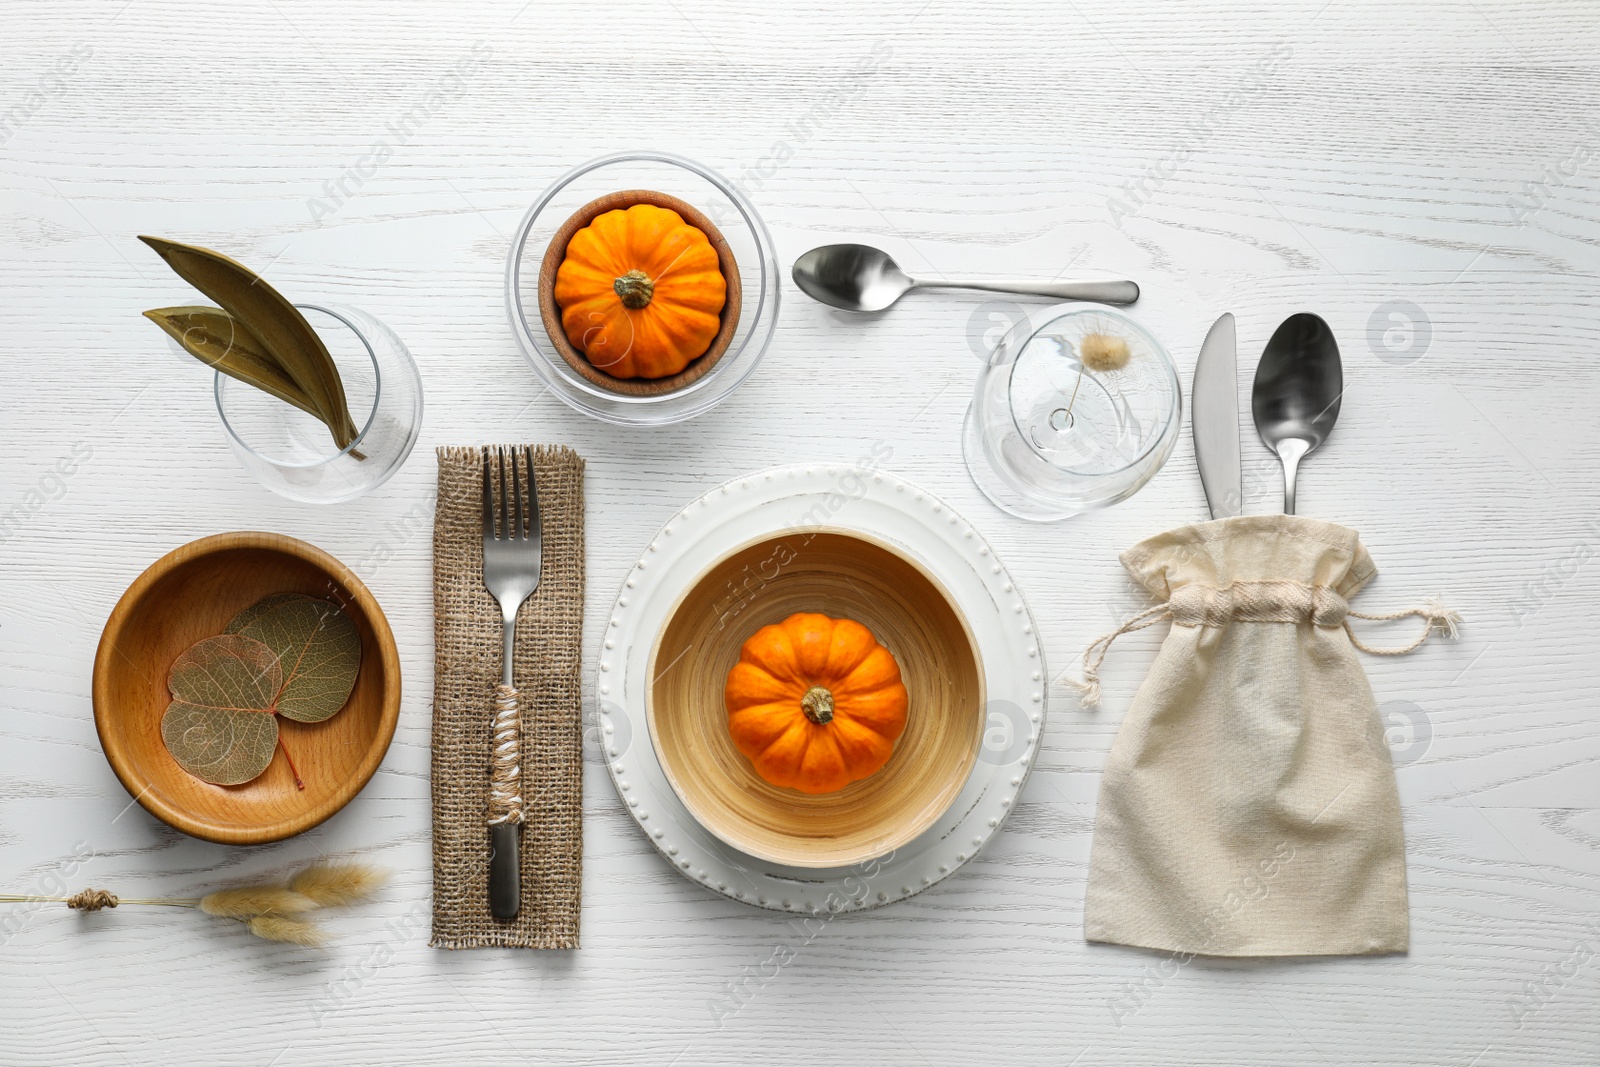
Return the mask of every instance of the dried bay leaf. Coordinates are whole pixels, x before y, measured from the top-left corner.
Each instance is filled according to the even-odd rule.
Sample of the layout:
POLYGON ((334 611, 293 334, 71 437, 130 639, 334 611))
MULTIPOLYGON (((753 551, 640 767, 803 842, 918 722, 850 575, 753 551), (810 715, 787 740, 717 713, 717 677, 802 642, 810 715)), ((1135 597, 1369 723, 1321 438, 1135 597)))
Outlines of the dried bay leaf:
POLYGON ((162 739, 175 760, 190 774, 216 785, 238 785, 258 777, 270 763, 278 742, 278 728, 272 706, 282 686, 284 672, 274 651, 258 640, 238 634, 227 634, 203 640, 182 653, 172 665, 168 681, 173 700, 161 718, 162 739))
POLYGON ((207 365, 266 392, 319 419, 324 418, 311 399, 237 319, 221 309, 195 306, 149 310, 142 313, 158 325, 188 352, 207 365))
POLYGON ((211 366, 217 365, 213 355, 236 351, 249 360, 270 365, 280 376, 287 378, 287 374, 277 364, 264 345, 243 322, 220 308, 201 305, 190 305, 149 310, 143 313, 199 359, 211 366))
MULTIPOLYGON (((281 664, 282 680, 273 705, 278 714, 302 723, 324 722, 343 707, 353 689, 360 665, 361 643, 353 622, 335 603, 314 598, 289 596, 252 615, 237 631, 239 636, 254 639, 268 647, 281 664)), ((242 614, 252 613, 263 605, 259 604, 242 614)))
POLYGON ((336 365, 323 342, 299 310, 257 274, 230 258, 208 249, 141 235, 140 240, 155 250, 174 271, 245 324, 280 368, 298 385, 317 410, 319 417, 329 426, 340 449, 347 448, 357 436, 336 365))

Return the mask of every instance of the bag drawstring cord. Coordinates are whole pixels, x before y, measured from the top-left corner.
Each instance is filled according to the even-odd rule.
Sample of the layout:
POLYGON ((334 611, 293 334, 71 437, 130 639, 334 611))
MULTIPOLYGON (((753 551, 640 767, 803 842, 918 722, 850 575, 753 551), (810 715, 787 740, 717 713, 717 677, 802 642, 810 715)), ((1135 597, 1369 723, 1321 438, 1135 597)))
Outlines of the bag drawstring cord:
POLYGON ((1423 607, 1386 614, 1366 614, 1352 610, 1347 613, 1349 617, 1372 621, 1387 621, 1416 616, 1427 622, 1424 631, 1409 645, 1395 649, 1375 648, 1367 645, 1359 639, 1347 621, 1344 627, 1352 643, 1357 649, 1370 654, 1387 656, 1404 655, 1421 646, 1436 629, 1448 640, 1458 640, 1463 618, 1460 613, 1445 606, 1440 598, 1434 596, 1423 607))
MULTIPOLYGON (((1118 636, 1144 629, 1172 616, 1169 604, 1164 602, 1130 617, 1114 630, 1095 639, 1085 650, 1083 656, 1084 668, 1082 681, 1064 673, 1060 678, 1067 686, 1081 694, 1080 706, 1089 710, 1098 707, 1102 695, 1099 671, 1112 644, 1118 636)), ((1415 641, 1405 647, 1389 649, 1368 646, 1358 638, 1347 620, 1342 625, 1354 647, 1369 654, 1389 656, 1404 655, 1420 647, 1436 629, 1448 640, 1458 640, 1462 623, 1462 614, 1442 604, 1441 598, 1433 597, 1422 607, 1386 614, 1368 614, 1349 610, 1346 618, 1357 618, 1369 621, 1390 621, 1415 616, 1422 618, 1428 625, 1415 641)))
POLYGON ((1081 707, 1094 708, 1098 706, 1101 695, 1101 686, 1098 672, 1114 640, 1123 634, 1139 631, 1172 616, 1168 604, 1162 603, 1130 617, 1116 629, 1098 638, 1085 649, 1083 678, 1081 682, 1063 673, 1062 679, 1068 686, 1082 694, 1081 707))

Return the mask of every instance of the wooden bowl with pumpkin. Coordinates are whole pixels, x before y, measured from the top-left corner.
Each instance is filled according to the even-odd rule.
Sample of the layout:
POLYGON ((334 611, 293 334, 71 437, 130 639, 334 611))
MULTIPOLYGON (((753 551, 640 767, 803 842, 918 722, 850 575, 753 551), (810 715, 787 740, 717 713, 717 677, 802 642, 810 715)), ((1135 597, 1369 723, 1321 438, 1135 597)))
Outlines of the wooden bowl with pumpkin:
POLYGON ((980 654, 966 621, 942 585, 910 555, 857 531, 817 528, 786 532, 749 543, 714 563, 692 583, 667 618, 651 655, 646 710, 651 739, 672 787, 694 817, 712 834, 748 855, 799 868, 844 868, 889 854, 930 829, 956 799, 973 769, 982 741, 984 688, 980 654))
POLYGON ((594 199, 571 215, 551 239, 541 263, 538 286, 541 320, 554 348, 571 369, 589 383, 620 395, 649 398, 677 392, 706 376, 729 348, 738 326, 742 296, 740 274, 729 243, 705 214, 677 197, 649 190, 624 190, 594 199))
POLYGON ((107 760, 131 796, 156 818, 190 835, 225 844, 259 844, 279 840, 314 827, 348 804, 373 775, 387 750, 398 720, 401 690, 400 664, 392 632, 375 598, 355 574, 328 553, 297 539, 272 533, 240 532, 212 535, 176 549, 153 563, 126 591, 109 616, 96 653, 92 689, 95 724, 107 760), (163 716, 172 702, 168 674, 178 657, 197 643, 220 634, 241 611, 277 594, 301 594, 335 603, 352 622, 361 646, 355 682, 342 708, 325 721, 304 724, 279 716, 278 735, 286 752, 291 750, 303 789, 281 751, 258 777, 238 785, 214 785, 184 770, 168 749, 162 735, 163 716))

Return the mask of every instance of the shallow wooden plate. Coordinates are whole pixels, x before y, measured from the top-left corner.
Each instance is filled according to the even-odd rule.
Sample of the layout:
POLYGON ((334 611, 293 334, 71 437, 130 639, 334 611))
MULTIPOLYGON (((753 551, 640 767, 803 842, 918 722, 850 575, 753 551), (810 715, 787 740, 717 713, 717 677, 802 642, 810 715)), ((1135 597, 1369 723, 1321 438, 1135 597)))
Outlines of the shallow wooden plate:
POLYGON ((129 793, 152 815, 187 834, 225 844, 260 844, 292 836, 320 824, 350 801, 374 774, 392 739, 399 713, 401 676, 396 646, 385 616, 369 590, 348 568, 320 549, 290 537, 270 533, 238 532, 213 535, 180 547, 152 564, 127 590, 110 615, 97 650, 93 682, 94 715, 101 744, 111 766, 129 793), (355 687, 345 707, 330 720, 312 725, 279 718, 280 734, 306 785, 298 790, 281 751, 258 779, 233 787, 211 785, 188 774, 171 758, 160 736, 160 719, 170 701, 166 678, 174 658, 197 641, 219 634, 236 613, 265 596, 282 592, 302 593, 339 602, 355 624, 362 643, 362 659, 355 687))
POLYGON ((742 304, 742 285, 738 267, 728 241, 704 213, 677 197, 649 190, 624 190, 597 198, 577 210, 554 235, 541 262, 538 285, 541 320, 554 348, 574 371, 591 383, 618 394, 641 397, 663 396, 692 384, 708 373, 728 349, 737 330, 742 304), (720 328, 706 351, 676 374, 658 379, 616 377, 595 366, 569 341, 561 321, 561 310, 554 297, 556 276, 573 236, 607 211, 627 208, 646 203, 675 211, 689 224, 703 232, 718 255, 719 267, 727 287, 720 328))
POLYGON ((887 855, 923 833, 948 810, 970 775, 981 745, 985 705, 983 672, 975 640, 949 595, 917 562, 876 540, 851 531, 819 529, 786 532, 747 544, 719 560, 695 580, 669 615, 652 655, 646 711, 653 744, 674 791, 703 827, 736 849, 773 862, 808 868, 843 868, 887 855), (722 689, 744 641, 758 629, 802 610, 855 619, 895 656, 909 694, 907 728, 881 771, 834 793, 812 796, 766 783, 731 742, 722 689))

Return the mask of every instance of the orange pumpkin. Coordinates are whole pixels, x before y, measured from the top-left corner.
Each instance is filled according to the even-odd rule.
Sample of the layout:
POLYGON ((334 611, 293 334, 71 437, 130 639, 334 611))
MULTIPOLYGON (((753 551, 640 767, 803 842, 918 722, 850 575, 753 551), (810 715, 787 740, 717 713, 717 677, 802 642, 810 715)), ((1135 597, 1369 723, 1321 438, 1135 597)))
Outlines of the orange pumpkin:
POLYGON ((730 672, 724 693, 732 739, 763 779, 775 785, 810 794, 835 792, 882 769, 905 727, 908 697, 897 662, 863 624, 813 613, 799 613, 760 629, 742 645, 740 660, 730 672))
POLYGON ((617 378, 663 378, 680 372, 687 364, 707 351, 719 330, 727 289, 715 250, 703 231, 685 222, 677 212, 647 203, 603 213, 572 237, 556 275, 554 295, 568 340, 596 367, 617 378))

